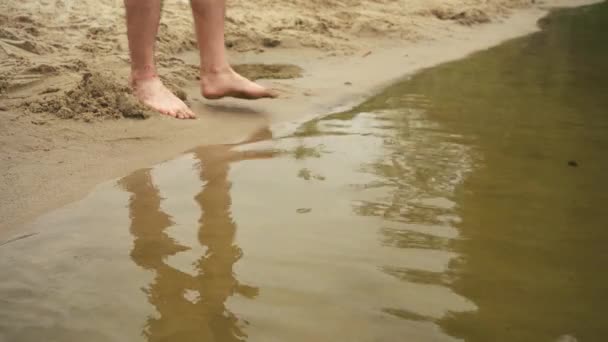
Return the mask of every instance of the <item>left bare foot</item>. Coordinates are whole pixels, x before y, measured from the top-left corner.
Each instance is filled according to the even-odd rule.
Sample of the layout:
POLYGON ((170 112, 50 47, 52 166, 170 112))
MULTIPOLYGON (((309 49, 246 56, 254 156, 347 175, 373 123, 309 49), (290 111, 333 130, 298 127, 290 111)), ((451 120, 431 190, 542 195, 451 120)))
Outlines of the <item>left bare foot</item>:
POLYGON ((225 97, 230 97, 251 100, 265 98, 275 98, 277 95, 270 90, 240 75, 230 68, 222 71, 201 73, 201 85, 202 95, 208 99, 219 99, 225 97))

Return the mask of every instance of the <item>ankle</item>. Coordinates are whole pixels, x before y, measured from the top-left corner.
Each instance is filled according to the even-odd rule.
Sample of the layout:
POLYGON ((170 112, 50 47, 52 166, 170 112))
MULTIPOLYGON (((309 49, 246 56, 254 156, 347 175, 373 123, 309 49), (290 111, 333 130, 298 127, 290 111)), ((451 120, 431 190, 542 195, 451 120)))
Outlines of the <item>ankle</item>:
POLYGON ((201 78, 205 77, 209 77, 228 74, 232 73, 233 71, 230 65, 228 64, 223 64, 225 65, 209 66, 201 66, 200 73, 201 78))
POLYGON ((152 79, 157 78, 158 76, 156 72, 156 68, 152 65, 147 65, 145 66, 131 69, 130 79, 130 83, 133 84, 152 79))

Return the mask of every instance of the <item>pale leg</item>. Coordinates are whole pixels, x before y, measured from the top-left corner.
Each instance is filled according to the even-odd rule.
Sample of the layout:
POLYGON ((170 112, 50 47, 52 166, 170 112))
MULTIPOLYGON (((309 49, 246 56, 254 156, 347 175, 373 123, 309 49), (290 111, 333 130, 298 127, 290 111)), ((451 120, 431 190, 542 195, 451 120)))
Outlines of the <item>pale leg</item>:
POLYGON ((156 37, 160 20, 161 6, 161 0, 125 0, 128 40, 131 59, 131 71, 130 82, 134 95, 143 103, 149 107, 169 116, 185 119, 195 117, 194 113, 189 109, 187 105, 164 86, 158 77, 154 61, 154 50, 156 37))
POLYGON ((218 99, 224 97, 233 97, 249 99, 256 99, 275 96, 272 92, 258 84, 247 79, 236 73, 230 66, 227 59, 224 41, 224 24, 226 5, 225 0, 191 0, 191 5, 195 22, 195 26, 200 53, 201 65, 201 81, 202 95, 209 99, 218 99))

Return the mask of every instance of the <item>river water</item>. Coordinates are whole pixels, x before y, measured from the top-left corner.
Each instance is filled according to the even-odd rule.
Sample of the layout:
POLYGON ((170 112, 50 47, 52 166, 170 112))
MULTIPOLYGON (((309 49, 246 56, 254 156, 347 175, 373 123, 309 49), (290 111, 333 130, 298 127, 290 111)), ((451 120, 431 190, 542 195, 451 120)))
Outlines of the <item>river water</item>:
POLYGON ((264 128, 240 144, 201 147, 175 159, 99 187, 86 198, 38 219, 21 239, 9 240, 0 245, 0 341, 553 341, 602 341, 608 339, 608 248, 608 184, 608 43, 608 3, 556 12, 542 21, 543 31, 457 61, 420 72, 350 110, 321 117, 292 127, 264 128))

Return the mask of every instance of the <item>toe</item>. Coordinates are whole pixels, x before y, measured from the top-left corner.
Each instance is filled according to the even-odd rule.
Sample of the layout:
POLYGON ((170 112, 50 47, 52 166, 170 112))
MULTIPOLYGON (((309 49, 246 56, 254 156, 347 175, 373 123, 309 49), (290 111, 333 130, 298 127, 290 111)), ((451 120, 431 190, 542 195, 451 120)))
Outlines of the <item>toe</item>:
POLYGON ((184 103, 182 102, 179 107, 179 111, 185 120, 186 119, 190 119, 195 117, 195 115, 191 109, 184 103))
POLYGON ((192 117, 188 111, 187 108, 184 108, 180 110, 179 113, 181 119, 191 119, 192 117))
POLYGON ((175 116, 176 118, 178 113, 176 111, 172 110, 167 110, 166 113, 166 115, 170 116, 175 118, 175 116))
POLYGON ((264 93, 264 97, 269 98, 276 98, 280 95, 274 90, 266 89, 264 93))
POLYGON ((196 118, 196 114, 191 110, 192 109, 186 108, 184 112, 187 117, 191 119, 196 118))

